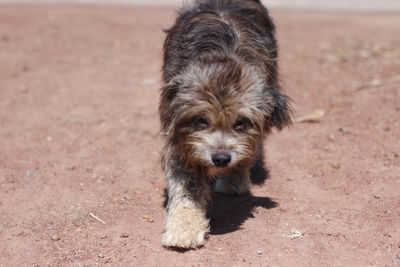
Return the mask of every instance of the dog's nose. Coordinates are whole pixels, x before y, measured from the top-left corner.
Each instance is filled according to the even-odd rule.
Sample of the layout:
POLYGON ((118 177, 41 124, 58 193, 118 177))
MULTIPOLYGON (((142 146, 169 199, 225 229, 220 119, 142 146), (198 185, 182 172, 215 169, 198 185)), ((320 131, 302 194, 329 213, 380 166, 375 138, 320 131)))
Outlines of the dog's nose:
POLYGON ((228 165, 231 160, 231 155, 229 153, 225 152, 220 152, 218 153, 214 153, 212 156, 212 160, 215 166, 220 167, 224 167, 228 165))

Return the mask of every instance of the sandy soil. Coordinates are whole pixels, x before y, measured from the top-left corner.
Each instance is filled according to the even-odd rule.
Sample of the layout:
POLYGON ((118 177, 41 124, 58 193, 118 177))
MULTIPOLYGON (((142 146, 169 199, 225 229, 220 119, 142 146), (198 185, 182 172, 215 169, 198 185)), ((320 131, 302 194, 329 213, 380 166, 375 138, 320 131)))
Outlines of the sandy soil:
MULTIPOLYGON (((363 11, 383 11, 387 12, 400 11, 400 2, 397 0, 350 0, 300 0, 263 0, 261 1, 269 7, 276 8, 303 9, 344 10, 363 11)), ((0 0, 0 4, 27 5, 25 4, 33 5, 50 4, 55 5, 59 4, 64 5, 72 5, 76 4, 83 5, 93 5, 116 6, 149 6, 178 7, 185 3, 189 3, 193 0, 0 0)))
POLYGON ((162 140, 160 136, 157 109, 163 35, 161 30, 172 24, 174 14, 171 9, 122 9, 1 7, 0 15, 0 266, 89 266, 100 265, 123 266, 323 266, 400 266, 400 77, 400 15, 369 15, 276 11, 272 12, 278 27, 278 36, 281 48, 281 76, 283 86, 292 99, 298 118, 310 114, 320 108, 326 112, 316 123, 297 123, 290 129, 272 135, 265 143, 265 167, 267 171, 252 189, 252 194, 239 197, 215 196, 211 211, 212 233, 205 248, 183 252, 164 249, 159 241, 163 230, 165 184, 158 161, 162 140))

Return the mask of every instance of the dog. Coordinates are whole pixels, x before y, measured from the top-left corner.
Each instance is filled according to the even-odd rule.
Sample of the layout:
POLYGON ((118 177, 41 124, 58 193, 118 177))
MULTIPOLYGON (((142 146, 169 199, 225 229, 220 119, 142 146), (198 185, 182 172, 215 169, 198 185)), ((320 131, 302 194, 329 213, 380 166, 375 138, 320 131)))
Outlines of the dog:
POLYGON ((168 197, 166 225, 162 240, 163 246, 187 249, 201 247, 205 242, 209 229, 209 221, 206 216, 207 206, 210 200, 210 181, 215 181, 213 190, 227 194, 240 194, 250 191, 250 170, 262 152, 262 142, 274 126, 279 130, 291 124, 291 109, 288 97, 281 92, 278 80, 277 63, 277 45, 275 37, 275 27, 266 8, 257 0, 200 0, 180 12, 173 27, 166 31, 167 35, 164 45, 163 83, 160 96, 159 113, 161 124, 161 130, 166 140, 162 158, 164 172, 168 180, 168 197))

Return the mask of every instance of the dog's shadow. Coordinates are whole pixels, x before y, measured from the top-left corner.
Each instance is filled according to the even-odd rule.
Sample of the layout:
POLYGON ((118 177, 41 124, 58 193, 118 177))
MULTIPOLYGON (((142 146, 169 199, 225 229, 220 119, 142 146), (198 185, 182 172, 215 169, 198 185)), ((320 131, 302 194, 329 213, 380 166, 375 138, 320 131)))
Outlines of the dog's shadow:
MULTIPOLYGON (((259 207, 269 209, 276 207, 278 203, 267 197, 258 197, 254 196, 250 193, 243 194, 238 196, 226 195, 213 192, 212 195, 212 202, 210 206, 209 212, 211 232, 209 233, 212 235, 220 235, 232 232, 241 229, 242 224, 249 218, 254 218, 253 212, 256 207, 259 207)), ((253 185, 262 185, 269 176, 269 171, 265 166, 263 158, 260 158, 255 164, 251 170, 251 181, 253 185)))
MULTIPOLYGON (((208 216, 210 219, 210 235, 220 235, 232 232, 241 229, 242 224, 249 218, 254 218, 253 212, 256 207, 260 207, 266 209, 270 209, 278 206, 278 203, 267 197, 256 197, 249 193, 243 194, 238 196, 228 195, 213 192, 211 195, 212 200, 208 212, 208 216)), ((269 171, 265 166, 263 158, 260 158, 255 164, 251 170, 251 182, 255 185, 262 185, 269 176, 269 171)), ((167 190, 165 190, 165 194, 164 207, 166 207, 168 201, 167 194, 167 190)))

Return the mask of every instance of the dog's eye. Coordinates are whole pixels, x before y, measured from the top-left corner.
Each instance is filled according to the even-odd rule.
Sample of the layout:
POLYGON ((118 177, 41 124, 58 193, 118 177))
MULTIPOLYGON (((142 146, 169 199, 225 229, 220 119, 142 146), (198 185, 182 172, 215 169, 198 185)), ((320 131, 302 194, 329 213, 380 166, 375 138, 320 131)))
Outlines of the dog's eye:
POLYGON ((196 129, 199 130, 204 130, 208 128, 209 127, 209 123, 208 122, 205 118, 197 118, 195 121, 196 129))
POLYGON ((251 124, 249 119, 245 118, 240 118, 242 119, 237 120, 233 127, 234 129, 235 130, 241 132, 239 131, 243 131, 247 129, 251 124))

